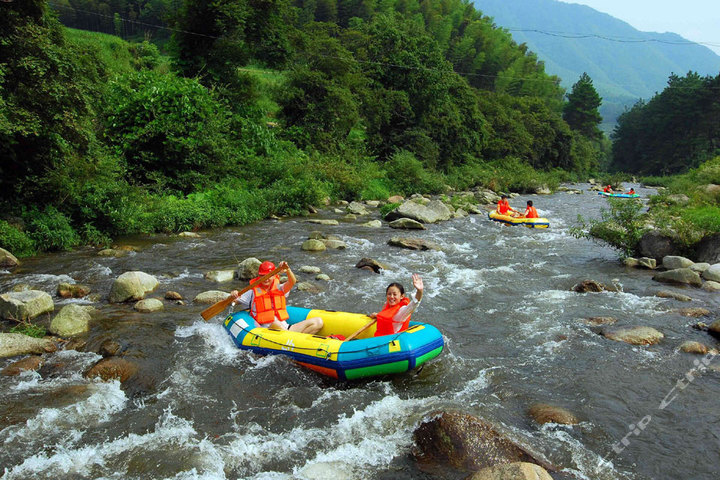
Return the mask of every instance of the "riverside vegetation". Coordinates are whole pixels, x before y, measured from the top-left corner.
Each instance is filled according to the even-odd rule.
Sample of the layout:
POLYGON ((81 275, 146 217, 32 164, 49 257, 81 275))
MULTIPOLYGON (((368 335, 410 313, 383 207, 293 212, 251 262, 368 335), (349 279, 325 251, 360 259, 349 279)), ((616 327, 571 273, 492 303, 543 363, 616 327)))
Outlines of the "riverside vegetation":
MULTIPOLYGON (((461 0, 359 4, 342 0, 280 2, 259 6, 249 2, 185 0, 176 11, 177 2, 157 1, 151 10, 132 0, 124 2, 111 19, 96 1, 53 4, 65 24, 133 36, 129 42, 112 35, 65 28, 45 0, 3 3, 0 29, 0 154, 4 160, 0 172, 0 245, 20 257, 83 245, 109 245, 117 235, 191 230, 249 223, 276 214, 304 214, 309 207, 329 200, 384 199, 393 194, 430 193, 485 187, 498 191, 530 192, 593 175, 601 179, 607 166, 649 174, 664 174, 660 166, 672 164, 672 173, 694 165, 698 170, 680 177, 655 181, 686 192, 698 181, 718 182, 704 178, 717 162, 700 166, 717 151, 717 129, 718 100, 708 95, 718 80, 690 74, 685 78, 671 77, 666 91, 622 116, 610 143, 598 129, 600 97, 584 74, 567 94, 534 54, 474 8, 461 0), (695 140, 652 147, 652 163, 625 147, 645 142, 643 126, 658 112, 669 111, 702 121, 687 121, 683 136, 695 140), (142 39, 155 32, 157 44, 142 39)), ((702 234, 717 231, 717 197, 689 193, 690 206, 665 208, 657 223, 690 245, 702 234)), ((611 237, 595 227, 593 235, 611 237)), ((654 127, 669 130, 672 121, 654 127)), ((672 138, 669 131, 653 138, 672 138)))

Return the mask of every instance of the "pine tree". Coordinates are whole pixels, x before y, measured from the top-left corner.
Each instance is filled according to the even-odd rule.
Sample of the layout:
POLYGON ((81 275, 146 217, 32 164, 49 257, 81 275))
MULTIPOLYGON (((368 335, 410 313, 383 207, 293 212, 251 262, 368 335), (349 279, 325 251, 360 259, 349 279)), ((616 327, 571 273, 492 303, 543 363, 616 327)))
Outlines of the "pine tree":
POLYGON ((573 86, 571 92, 567 97, 569 101, 564 105, 563 112, 563 117, 573 131, 574 130, 591 139, 600 139, 603 135, 598 126, 603 121, 598 109, 602 102, 602 99, 593 86, 592 79, 584 72, 579 80, 573 86))

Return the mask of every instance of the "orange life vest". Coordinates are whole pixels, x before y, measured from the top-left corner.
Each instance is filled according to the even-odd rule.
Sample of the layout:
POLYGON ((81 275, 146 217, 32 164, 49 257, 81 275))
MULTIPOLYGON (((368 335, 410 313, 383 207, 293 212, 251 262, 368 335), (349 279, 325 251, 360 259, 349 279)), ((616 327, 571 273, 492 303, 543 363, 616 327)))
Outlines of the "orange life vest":
MULTIPOLYGON (((407 297, 403 297, 395 306, 389 306, 387 301, 382 311, 377 314, 377 326, 375 336, 390 335, 396 333, 393 327, 393 323, 392 319, 402 306, 408 305, 410 301, 407 297)), ((409 325, 410 316, 403 323, 398 333, 407 329, 409 325)))
POLYGON ((525 217, 528 218, 539 218, 538 212, 537 211, 534 206, 527 206, 525 213, 525 217))
POLYGON ((498 208, 497 206, 498 213, 505 215, 508 213, 510 206, 509 207, 509 202, 506 200, 503 201, 502 198, 498 203, 498 208))
MULTIPOLYGON (((287 320, 289 315, 286 309, 286 301, 284 292, 279 289, 279 280, 275 276, 270 287, 266 292, 260 285, 252 289, 254 294, 253 303, 255 308, 250 310, 253 317, 259 324, 268 324, 273 322, 276 316, 281 321, 287 320)), ((251 283, 257 280, 253 279, 251 283)))

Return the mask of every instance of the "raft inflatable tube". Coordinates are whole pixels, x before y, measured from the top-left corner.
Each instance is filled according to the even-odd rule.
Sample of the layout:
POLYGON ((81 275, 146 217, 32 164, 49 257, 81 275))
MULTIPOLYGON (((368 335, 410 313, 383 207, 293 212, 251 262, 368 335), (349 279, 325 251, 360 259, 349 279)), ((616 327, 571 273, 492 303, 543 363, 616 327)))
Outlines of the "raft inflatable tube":
POLYGON ((444 345, 442 334, 432 325, 411 321, 408 330, 396 334, 374 337, 375 324, 350 341, 328 337, 334 335, 351 336, 373 319, 363 314, 321 310, 288 306, 287 310, 290 317, 287 322, 291 325, 311 317, 321 317, 324 325, 321 331, 313 335, 283 330, 279 331, 258 327, 247 311, 231 313, 224 321, 224 326, 238 348, 264 355, 278 354, 288 356, 299 364, 327 376, 341 380, 346 380, 406 372, 422 365, 440 354, 444 345))
POLYGON ((638 198, 641 196, 637 193, 633 194, 625 194, 602 192, 598 192, 599 195, 607 197, 626 198, 638 198))
POLYGON ((548 228, 550 224, 547 218, 522 218, 499 214, 496 210, 488 213, 489 219, 508 225, 521 225, 530 228, 548 228))

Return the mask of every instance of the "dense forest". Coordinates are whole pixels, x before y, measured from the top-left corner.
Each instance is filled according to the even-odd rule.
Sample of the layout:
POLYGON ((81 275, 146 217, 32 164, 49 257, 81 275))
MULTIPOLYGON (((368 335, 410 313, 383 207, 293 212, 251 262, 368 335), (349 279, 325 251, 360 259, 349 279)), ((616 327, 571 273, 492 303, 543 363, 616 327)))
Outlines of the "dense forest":
POLYGON ((149 0, 31 0, 0 4, 0 178, 0 245, 19 256, 84 244, 106 245, 117 235, 190 230, 248 223, 275 214, 301 214, 326 200, 385 199, 392 194, 433 193, 484 186, 498 190, 523 192, 596 173, 608 165, 609 142, 598 129, 600 98, 586 74, 566 93, 557 78, 546 74, 539 59, 465 0, 386 0, 378 2, 350 0, 149 0))

